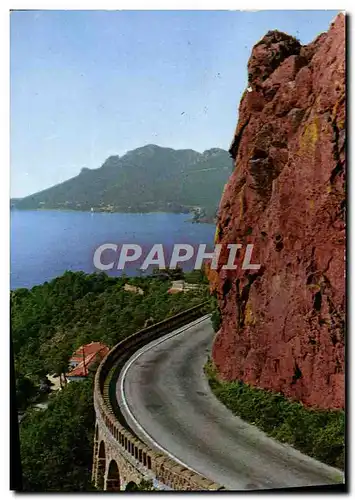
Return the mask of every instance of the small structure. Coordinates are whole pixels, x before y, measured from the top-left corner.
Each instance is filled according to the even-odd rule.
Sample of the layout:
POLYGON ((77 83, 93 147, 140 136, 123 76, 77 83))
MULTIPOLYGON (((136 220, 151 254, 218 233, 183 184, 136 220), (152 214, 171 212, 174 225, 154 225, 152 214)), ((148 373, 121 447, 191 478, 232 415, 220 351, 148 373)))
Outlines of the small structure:
POLYGON ((143 289, 139 287, 126 283, 123 288, 124 288, 124 290, 129 292, 136 293, 140 295, 143 295, 144 293, 143 289))
POLYGON ((172 285, 170 289, 168 291, 169 294, 173 294, 177 293, 186 292, 195 289, 197 289, 201 286, 197 284, 190 284, 183 280, 174 280, 176 281, 172 281, 172 285))
POLYGON ((52 392, 54 392, 62 389, 63 382, 62 378, 62 374, 58 375, 53 375, 47 374, 46 376, 50 383, 51 388, 50 386, 52 392))
POLYGON ((97 362, 99 363, 106 355, 109 351, 109 349, 106 345, 99 342, 92 342, 89 344, 85 345, 78 348, 72 356, 69 361, 69 365, 71 369, 66 375, 68 382, 84 380, 88 376, 90 372, 89 370, 92 365, 97 362))

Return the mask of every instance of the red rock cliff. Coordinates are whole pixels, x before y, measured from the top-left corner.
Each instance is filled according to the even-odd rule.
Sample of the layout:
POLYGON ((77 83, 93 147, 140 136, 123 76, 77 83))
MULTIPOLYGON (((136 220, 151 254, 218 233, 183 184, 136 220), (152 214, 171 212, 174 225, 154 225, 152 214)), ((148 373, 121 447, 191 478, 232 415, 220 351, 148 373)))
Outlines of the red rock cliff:
POLYGON ((230 151, 235 161, 235 168, 225 188, 220 205, 216 241, 224 246, 229 243, 254 243, 253 261, 262 265, 258 271, 222 270, 226 257, 221 258, 217 271, 210 271, 211 287, 217 294, 222 320, 213 348, 213 359, 222 378, 230 380, 240 379, 257 386, 281 392, 306 404, 324 408, 341 408, 344 404, 345 232, 345 192, 344 188, 345 146, 345 17, 340 13, 327 31, 305 47, 292 37, 277 31, 270 31, 254 46, 248 65, 248 87, 240 103, 238 124, 230 151))

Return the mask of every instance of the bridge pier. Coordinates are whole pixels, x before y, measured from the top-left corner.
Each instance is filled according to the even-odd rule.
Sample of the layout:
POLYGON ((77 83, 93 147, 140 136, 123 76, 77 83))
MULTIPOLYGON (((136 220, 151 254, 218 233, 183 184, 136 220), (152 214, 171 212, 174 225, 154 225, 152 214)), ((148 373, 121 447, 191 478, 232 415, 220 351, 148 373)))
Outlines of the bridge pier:
POLYGON ((95 486, 99 489, 104 489, 104 485, 105 483, 104 479, 105 475, 105 459, 103 459, 99 458, 98 461, 97 469, 95 486))
POLYGON ((96 423, 95 430, 94 441, 93 460, 92 472, 92 476, 91 480, 94 485, 96 485, 97 479, 97 471, 98 451, 98 426, 96 423))
MULTIPOLYGON (((100 446, 96 446, 96 453, 93 460, 93 472, 92 474, 93 478, 93 482, 96 488, 103 490, 105 485, 106 461, 105 443, 101 439, 100 446)), ((94 447, 95 449, 95 444, 94 447)))

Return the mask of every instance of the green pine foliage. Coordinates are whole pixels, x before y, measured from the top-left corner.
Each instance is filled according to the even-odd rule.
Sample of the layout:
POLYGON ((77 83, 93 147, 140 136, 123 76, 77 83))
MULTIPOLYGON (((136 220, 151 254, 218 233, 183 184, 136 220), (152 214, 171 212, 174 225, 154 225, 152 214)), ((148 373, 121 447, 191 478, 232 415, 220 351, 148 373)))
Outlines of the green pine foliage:
POLYGON ((93 438, 95 419, 93 404, 93 378, 80 382, 74 382, 67 385, 64 390, 50 396, 50 401, 47 410, 28 409, 20 426, 20 437, 21 459, 23 478, 23 489, 27 492, 69 492, 90 491, 95 489, 91 486, 91 465, 93 453, 93 438))

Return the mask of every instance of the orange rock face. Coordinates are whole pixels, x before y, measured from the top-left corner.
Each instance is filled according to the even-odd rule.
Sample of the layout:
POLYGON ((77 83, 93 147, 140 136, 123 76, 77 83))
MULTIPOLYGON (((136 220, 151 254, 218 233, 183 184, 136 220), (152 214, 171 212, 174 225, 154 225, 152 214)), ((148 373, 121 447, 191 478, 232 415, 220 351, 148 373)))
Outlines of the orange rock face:
POLYGON ((263 388, 280 392, 307 405, 325 408, 340 408, 344 406, 345 253, 345 16, 340 13, 327 31, 305 47, 294 38, 276 31, 269 32, 253 49, 248 65, 249 82, 240 104, 238 125, 230 151, 235 161, 235 168, 224 191, 220 204, 216 241, 225 247, 229 243, 254 243, 253 261, 262 265, 258 271, 242 271, 240 264, 236 270, 223 270, 222 266, 228 255, 223 250, 217 271, 210 271, 211 287, 217 294, 222 320, 213 348, 213 359, 222 378, 230 380, 238 379, 263 388))

